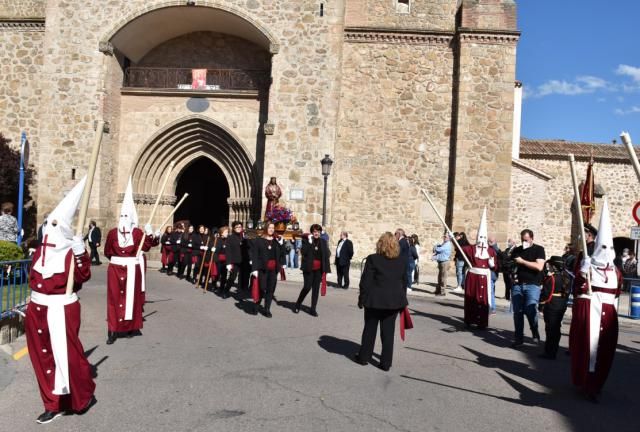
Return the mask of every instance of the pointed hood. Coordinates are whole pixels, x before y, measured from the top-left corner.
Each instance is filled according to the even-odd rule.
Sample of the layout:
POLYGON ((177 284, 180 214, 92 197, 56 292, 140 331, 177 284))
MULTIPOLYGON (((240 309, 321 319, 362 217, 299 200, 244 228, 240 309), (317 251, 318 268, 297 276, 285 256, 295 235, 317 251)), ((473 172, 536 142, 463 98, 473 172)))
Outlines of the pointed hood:
POLYGON ((481 219, 476 238, 475 251, 475 257, 482 259, 489 259, 488 248, 487 221, 486 218, 486 206, 483 210, 481 219))
POLYGON ((33 266, 34 270, 41 274, 44 278, 48 278, 55 274, 62 273, 65 271, 65 258, 71 246, 74 233, 72 226, 73 219, 83 194, 86 182, 86 175, 72 188, 51 213, 47 217, 43 231, 43 239, 40 249, 40 257, 33 266))
POLYGON ((614 260, 616 255, 613 245, 612 227, 606 198, 605 197, 601 212, 597 236, 595 240, 594 251, 591 257, 592 273, 592 285, 603 288, 617 288, 617 276, 615 270, 614 260))
POLYGON ((138 217, 133 198, 131 178, 129 178, 127 188, 125 192, 121 208, 118 226, 118 243, 120 247, 133 246, 133 228, 138 226, 138 217))

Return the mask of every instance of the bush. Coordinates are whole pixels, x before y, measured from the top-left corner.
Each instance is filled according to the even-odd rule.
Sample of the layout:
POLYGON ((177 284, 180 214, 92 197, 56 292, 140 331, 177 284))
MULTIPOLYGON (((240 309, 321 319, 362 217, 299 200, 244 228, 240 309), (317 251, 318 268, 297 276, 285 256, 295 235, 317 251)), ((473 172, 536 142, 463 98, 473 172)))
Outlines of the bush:
POLYGON ((22 249, 16 244, 11 242, 5 241, 0 241, 0 261, 12 261, 24 259, 24 254, 22 249))

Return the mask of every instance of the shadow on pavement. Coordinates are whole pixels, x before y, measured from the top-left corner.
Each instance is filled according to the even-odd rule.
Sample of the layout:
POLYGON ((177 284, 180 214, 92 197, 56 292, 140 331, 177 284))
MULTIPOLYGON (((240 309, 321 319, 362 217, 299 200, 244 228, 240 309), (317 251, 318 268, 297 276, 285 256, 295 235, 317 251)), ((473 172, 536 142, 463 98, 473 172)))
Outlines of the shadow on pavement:
POLYGON ((337 354, 342 355, 350 359, 359 351, 360 345, 350 340, 342 339, 327 335, 322 335, 318 340, 318 345, 326 351, 333 354, 337 354))
MULTIPOLYGON (((578 431, 638 431, 637 424, 632 421, 637 415, 637 390, 640 386, 640 376, 637 372, 640 361, 640 350, 624 345, 619 345, 609 377, 600 396, 600 401, 597 405, 587 401, 579 390, 571 384, 570 357, 559 354, 556 360, 538 358, 543 349, 542 345, 526 345, 518 350, 527 356, 524 361, 520 361, 487 354, 465 346, 459 345, 476 358, 468 359, 412 347, 406 349, 473 363, 487 369, 494 369, 497 378, 507 384, 519 396, 511 397, 488 393, 471 388, 460 387, 419 377, 400 375, 406 379, 492 398, 525 406, 534 406, 547 409, 561 414, 571 430, 578 431)), ((501 329, 490 329, 473 333, 494 346, 505 348, 510 345, 513 332, 501 329)), ((421 316, 436 320, 446 325, 460 326, 459 319, 435 314, 431 314, 412 310, 415 316, 421 316)), ((545 329, 542 322, 541 330, 545 329)))

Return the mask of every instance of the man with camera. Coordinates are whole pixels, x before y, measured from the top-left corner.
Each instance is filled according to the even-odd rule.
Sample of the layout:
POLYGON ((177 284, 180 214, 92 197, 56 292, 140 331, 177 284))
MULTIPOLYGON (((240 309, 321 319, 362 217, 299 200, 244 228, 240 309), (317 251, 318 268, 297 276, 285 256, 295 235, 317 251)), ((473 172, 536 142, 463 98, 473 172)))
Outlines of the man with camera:
POLYGON ((543 247, 533 243, 534 235, 531 230, 526 229, 521 232, 522 245, 515 248, 511 256, 515 267, 512 274, 513 282, 511 295, 512 301, 515 332, 514 342, 512 344, 512 348, 518 348, 523 345, 524 319, 526 314, 532 334, 533 341, 539 344, 540 338, 538 327, 538 313, 537 306, 539 301, 545 261, 545 251, 543 247))

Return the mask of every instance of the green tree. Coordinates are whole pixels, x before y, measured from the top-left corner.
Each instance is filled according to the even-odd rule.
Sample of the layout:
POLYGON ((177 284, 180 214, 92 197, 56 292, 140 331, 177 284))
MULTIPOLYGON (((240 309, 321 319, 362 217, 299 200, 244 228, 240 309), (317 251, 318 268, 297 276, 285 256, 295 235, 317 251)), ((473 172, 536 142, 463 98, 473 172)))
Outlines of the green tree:
MULTIPOLYGON (((15 207, 15 215, 17 218, 17 210, 19 190, 20 149, 14 149, 10 144, 11 140, 6 138, 0 132, 0 203, 7 202, 12 202, 15 207)), ((28 168, 25 172, 24 207, 23 219, 24 239, 34 238, 36 235, 36 207, 31 196, 31 188, 33 180, 33 170, 28 168)))

